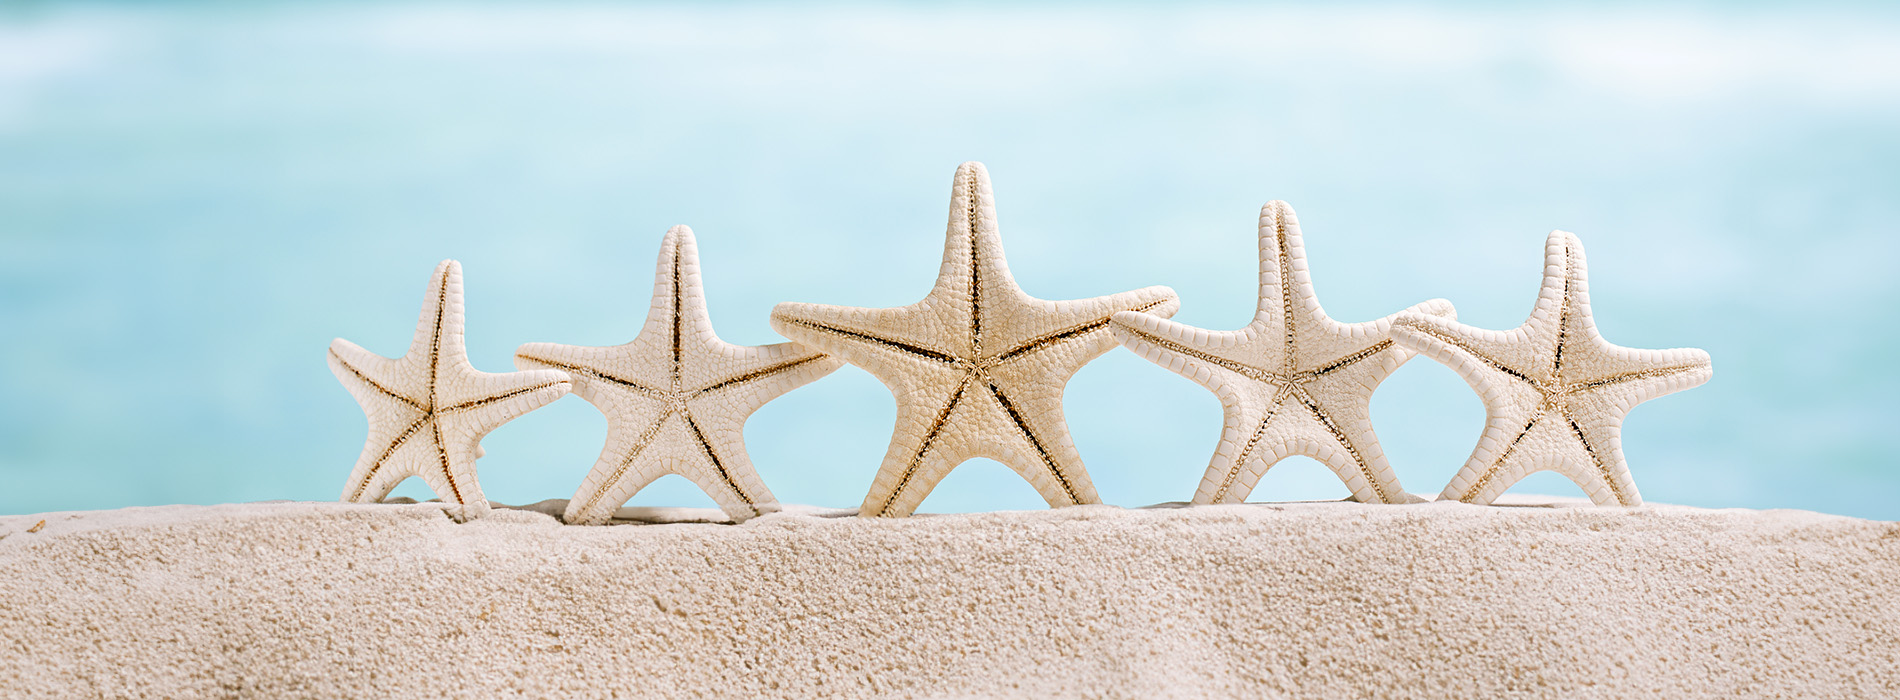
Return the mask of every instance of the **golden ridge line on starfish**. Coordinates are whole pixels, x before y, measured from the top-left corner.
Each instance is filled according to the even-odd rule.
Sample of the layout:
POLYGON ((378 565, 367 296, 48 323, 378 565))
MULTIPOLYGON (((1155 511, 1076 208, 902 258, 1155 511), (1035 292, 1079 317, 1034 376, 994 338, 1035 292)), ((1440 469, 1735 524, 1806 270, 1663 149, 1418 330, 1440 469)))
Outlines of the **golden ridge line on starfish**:
POLYGON ((955 365, 961 360, 953 355, 870 334, 797 319, 788 319, 784 322, 821 332, 863 340, 904 353, 935 361, 955 365))
POLYGON ((1346 450, 1383 503, 1392 503, 1391 497, 1379 483, 1372 469, 1353 441, 1340 429, 1336 423, 1302 387, 1290 384, 1293 397, 1306 407, 1346 450))
POLYGON ((718 475, 731 490, 749 507, 757 512, 755 502, 731 476, 689 411, 682 410, 681 414, 688 428, 705 455, 711 462, 718 475))
POLYGON ((638 391, 658 400, 666 400, 671 397, 667 392, 645 384, 615 376, 595 369, 551 360, 526 354, 518 351, 515 356, 520 359, 562 370, 574 374, 581 374, 600 380, 612 382, 638 391))
POLYGON ((705 394, 777 375, 799 367, 826 359, 824 355, 814 355, 807 357, 788 361, 726 379, 692 392, 685 398, 692 399, 705 394))
POLYGON ((1386 338, 1364 349, 1346 356, 1312 372, 1315 377, 1324 376, 1332 372, 1349 366, 1377 354, 1392 346, 1392 341, 1386 338))
POLYGON ((671 367, 672 391, 678 394, 681 384, 682 353, 681 344, 682 339, 681 326, 682 322, 681 305, 681 282, 680 275, 681 249, 676 246, 674 250, 671 277, 671 331, 670 336, 672 355, 671 367))
POLYGON ((1454 346, 1494 369, 1524 382, 1535 388, 1542 390, 1544 386, 1539 382, 1517 371, 1478 351, 1463 341, 1446 334, 1434 328, 1424 327, 1414 327, 1414 331, 1423 334, 1428 335, 1449 345, 1454 346))
POLYGON ((912 456, 907 467, 879 509, 869 516, 880 516, 889 511, 890 507, 908 486, 936 438, 947 423, 950 415, 964 395, 972 376, 966 375, 956 386, 951 395, 926 432, 917 451, 912 456))
MULTIPOLYGON (((1563 384, 1558 390, 1567 393, 1577 393, 1642 379, 1658 378, 1708 368, 1710 363, 1692 363, 1616 374, 1600 378, 1563 384)), ((1447 335, 1435 329, 1416 326, 1413 330, 1454 346, 1472 357, 1533 387, 1543 390, 1543 384, 1503 365, 1462 341, 1447 335)))
POLYGON ((981 344, 982 333, 981 322, 981 291, 980 246, 978 245, 979 225, 976 184, 973 180, 969 185, 968 202, 966 206, 966 231, 970 249, 970 286, 969 290, 971 329, 971 355, 973 359, 982 357, 981 344))
POLYGON ((387 396, 407 404, 413 408, 420 411, 425 410, 419 403, 387 388, 376 382, 368 377, 333 350, 327 350, 328 356, 336 361, 344 367, 357 379, 387 396))
POLYGON ((633 461, 657 436, 668 419, 672 417, 673 412, 670 408, 663 411, 661 415, 639 436, 615 470, 600 488, 594 489, 582 503, 581 511, 591 511, 607 493, 609 485, 616 484, 624 478, 633 461))
POLYGON ((1269 423, 1284 405, 1286 387, 1282 385, 1264 418, 1260 421, 1244 447, 1238 455, 1232 468, 1226 470, 1222 481, 1211 501, 1219 504, 1241 472, 1244 465, 1248 463, 1253 452, 1264 437, 1269 423))
POLYGON ((505 393, 483 398, 475 399, 440 409, 437 413, 448 413, 468 410, 555 386, 560 382, 549 382, 538 385, 509 391, 505 393))
POLYGON ((1477 478, 1472 485, 1459 500, 1465 502, 1469 502, 1476 497, 1493 478, 1503 462, 1511 456, 1524 437, 1528 435, 1531 430, 1546 414, 1547 410, 1540 407, 1525 424, 1522 428, 1493 461, 1490 467, 1477 478))
POLYGON ((1602 378, 1569 384, 1569 392, 1576 393, 1642 379, 1658 378, 1691 371, 1709 368, 1710 363, 1701 363, 1671 366, 1662 368, 1623 373, 1602 378))
POLYGON ((1185 346, 1170 339, 1136 328, 1129 327, 1124 330, 1145 341, 1200 360, 1223 367, 1240 374, 1262 381, 1279 378, 1278 374, 1253 367, 1247 364, 1221 357, 1185 346))
MULTIPOLYGON (((998 365, 1029 353, 1055 346, 1073 339, 1107 328, 1111 322, 1110 315, 1099 319, 1047 334, 1025 342, 989 360, 988 365, 993 366, 998 365)), ((1137 312, 1147 312, 1167 302, 1162 300, 1141 305, 1129 310, 1137 312)))
POLYGON ((1291 255, 1286 242, 1286 207, 1284 203, 1277 200, 1273 203, 1276 234, 1277 252, 1282 279, 1279 287, 1281 294, 1282 327, 1285 347, 1282 364, 1282 374, 1291 376, 1294 372, 1296 363, 1296 345, 1295 330, 1297 326, 1294 314, 1294 286, 1285 280, 1292 275, 1291 255))
POLYGON ((1036 451, 1043 462, 1073 503, 1079 504, 1081 500, 1067 476, 1028 426, 1021 412, 992 380, 986 383, 988 391, 999 403, 1012 420, 1015 426, 1024 436, 1036 451))
POLYGON ((1627 503, 1621 491, 1615 484, 1614 475, 1605 464, 1597 450, 1593 447, 1574 417, 1565 410, 1562 414, 1580 444, 1592 460, 1600 475, 1610 486, 1620 503, 1627 503))
POLYGON ((356 501, 362 498, 372 481, 375 474, 382 466, 386 460, 422 427, 433 420, 433 415, 425 412, 424 416, 415 420, 385 448, 362 479, 356 485, 349 500, 356 501))
POLYGON ((446 475, 446 481, 454 496, 454 500, 458 502, 464 501, 461 491, 452 473, 442 435, 440 420, 431 421, 431 426, 434 436, 433 444, 438 457, 440 466, 446 475))

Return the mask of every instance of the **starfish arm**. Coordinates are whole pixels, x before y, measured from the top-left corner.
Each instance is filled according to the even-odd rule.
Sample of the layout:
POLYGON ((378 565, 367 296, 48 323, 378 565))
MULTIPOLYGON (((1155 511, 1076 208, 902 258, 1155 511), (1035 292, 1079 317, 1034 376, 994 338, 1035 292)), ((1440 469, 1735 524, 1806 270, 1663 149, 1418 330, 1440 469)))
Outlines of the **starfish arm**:
POLYGON ((416 361, 424 367, 441 367, 460 362, 467 362, 463 338, 465 323, 463 274, 459 262, 451 259, 439 263, 428 286, 418 320, 417 329, 405 359, 416 361))
POLYGON ((568 524, 586 525, 605 524, 617 509, 640 490, 669 471, 662 466, 659 456, 670 452, 687 454, 678 424, 682 420, 664 404, 648 401, 628 405, 625 409, 608 415, 608 432, 605 444, 596 462, 570 500, 563 518, 568 524), (671 437, 673 444, 662 444, 671 437))
POLYGON ((1576 474, 1570 476, 1597 505, 1641 506, 1643 500, 1630 471, 1621 446, 1621 417, 1601 413, 1587 414, 1567 418, 1566 423, 1582 453, 1565 462, 1576 474))
POLYGON ((421 473, 427 466, 436 463, 433 439, 433 420, 422 412, 413 412, 405 416, 388 416, 372 420, 368 437, 340 496, 343 502, 366 503, 379 502, 405 478, 421 473))
POLYGON ((1562 231, 1553 231, 1546 239, 1544 266, 1537 299, 1531 313, 1520 327, 1510 332, 1516 341, 1508 361, 1522 367, 1530 367, 1539 359, 1547 366, 1560 364, 1564 348, 1579 339, 1568 337, 1568 329, 1581 319, 1587 321, 1587 282, 1584 277, 1583 250, 1575 235, 1562 231))
POLYGON ((1000 418, 996 430, 989 432, 996 439, 987 439, 978 444, 978 448, 992 448, 991 452, 977 451, 1011 467, 1035 488, 1052 507, 1100 503, 1099 496, 1067 429, 1063 406, 1064 380, 1020 365, 1005 365, 995 369, 989 377, 975 386, 972 406, 994 409, 990 414, 1000 418))
POLYGON ((366 412, 373 415, 393 412, 406 414, 424 410, 425 397, 411 396, 401 389, 419 378, 405 374, 414 374, 409 365, 401 360, 385 358, 339 337, 331 343, 327 355, 327 362, 332 372, 366 412))
POLYGON ((1405 312, 1397 317, 1388 331, 1397 346, 1434 359, 1455 371, 1489 404, 1491 395, 1517 386, 1534 394, 1536 383, 1542 379, 1521 368, 1527 365, 1522 348, 1531 342, 1523 328, 1506 331, 1494 331, 1472 327, 1447 318, 1405 312))
POLYGON ((1441 499, 1480 503, 1488 503, 1526 473, 1514 459, 1527 449, 1522 443, 1528 435, 1554 421, 1535 382, 1526 372, 1496 358, 1500 355, 1510 356, 1509 349, 1528 343, 1521 331, 1502 332, 1477 329, 1445 319, 1419 314, 1401 314, 1389 330, 1395 343, 1448 366, 1468 383, 1486 406, 1486 425, 1471 456, 1442 492, 1441 499))
POLYGON ((861 507, 860 515, 871 517, 901 517, 910 515, 950 470, 968 458, 960 449, 976 442, 975 438, 961 422, 967 422, 971 404, 979 399, 983 389, 967 378, 946 385, 920 388, 915 394, 898 394, 896 417, 892 439, 871 487, 861 507))
POLYGON ((1109 327, 1114 314, 1125 312, 1143 313, 1158 318, 1169 318, 1180 309, 1178 297, 1172 289, 1164 286, 1152 286, 1126 292, 1084 299, 1055 301, 1038 299, 1024 295, 1010 303, 997 305, 995 316, 1010 319, 1007 325, 999 324, 985 335, 984 355, 1000 363, 1023 361, 1058 349, 1065 354, 1062 361, 1054 364, 1067 378, 1088 362, 1114 348, 1117 342, 1109 327))
POLYGON ((1370 391, 1361 391, 1362 385, 1345 382, 1309 384, 1295 388, 1289 402, 1305 420, 1297 422, 1301 448, 1289 451, 1311 457, 1327 465, 1349 489, 1354 500, 1366 503, 1407 503, 1417 500, 1406 492, 1387 459, 1373 429, 1369 414, 1370 391))
POLYGON ((1346 381, 1358 385, 1368 398, 1378 385, 1417 353, 1393 341, 1390 328, 1397 319, 1408 314, 1424 315, 1451 320, 1456 315, 1450 303, 1440 298, 1421 303, 1379 319, 1359 323, 1343 324, 1328 320, 1323 333, 1303 335, 1299 345, 1301 358, 1294 363, 1296 371, 1307 372, 1324 385, 1332 387, 1346 381))
POLYGON ((721 342, 707 352, 697 352, 689 356, 686 388, 689 400, 696 405, 716 406, 719 412, 737 415, 742 419, 777 397, 824 377, 843 365, 843 361, 814 349, 794 342, 751 347, 726 344, 721 342))
POLYGON ((665 235, 656 262, 651 306, 639 336, 641 340, 669 350, 669 359, 677 360, 686 346, 700 336, 711 337, 712 333, 704 296, 695 238, 689 226, 673 226, 665 235))
POLYGON ((681 459, 679 471, 711 497, 734 522, 740 522, 779 509, 776 499, 753 466, 746 449, 743 434, 744 416, 728 411, 706 411, 693 408, 683 414, 690 443, 686 452, 690 457, 681 459))
POLYGON ((1337 326, 1324 312, 1316 295, 1303 242, 1303 233, 1296 213, 1290 205, 1279 199, 1263 205, 1259 219, 1260 291, 1257 319, 1273 322, 1278 330, 1293 329, 1295 335, 1304 340, 1306 335, 1322 333, 1337 326))
POLYGON ((491 509, 477 477, 476 462, 480 452, 479 438, 468 439, 465 433, 457 434, 458 422, 452 416, 446 416, 432 423, 435 432, 434 441, 439 451, 437 464, 420 470, 419 474, 445 503, 453 503, 461 506, 460 517, 465 520, 483 517, 491 509))
POLYGON ((942 262, 930 298, 962 302, 944 305, 955 309, 954 316, 946 320, 958 327, 971 326, 980 337, 985 319, 982 298, 986 296, 1013 296, 1020 293, 1007 268, 996 217, 994 196, 987 170, 978 162, 966 162, 960 165, 954 177, 942 262))
POLYGON ((1254 352, 1255 327, 1234 331, 1208 331, 1144 313, 1118 312, 1111 317, 1110 331, 1118 342, 1139 356, 1190 379, 1217 393, 1228 383, 1238 380, 1259 382, 1271 373, 1271 368, 1262 365, 1277 364, 1280 358, 1276 355, 1261 357, 1254 352))
POLYGON ((513 362, 519 370, 555 370, 565 373, 570 379, 574 393, 609 415, 627 410, 633 406, 667 400, 670 369, 662 363, 649 362, 653 353, 643 353, 640 344, 603 347, 578 346, 549 343, 530 343, 519 346, 513 362))
POLYGON ((1625 415, 1637 405, 1658 397, 1699 386, 1712 378, 1712 363, 1708 353, 1700 349, 1684 348, 1655 350, 1627 348, 1611 345, 1597 336, 1591 339, 1583 352, 1576 353, 1574 363, 1566 362, 1567 387, 1574 393, 1603 398, 1606 410, 1613 410, 1618 417, 1625 415))
POLYGON ((1304 258, 1298 219, 1284 201, 1274 200, 1263 206, 1258 221, 1259 288, 1255 323, 1270 335, 1277 337, 1295 326, 1294 315, 1303 309, 1305 300, 1313 298, 1310 286, 1301 288, 1292 274, 1292 255, 1297 252, 1304 258))
POLYGON ((914 339, 918 327, 931 328, 936 321, 918 305, 893 309, 872 309, 787 302, 776 305, 771 317, 772 330, 794 341, 865 369, 875 376, 894 392, 903 393, 910 390, 905 378, 916 368, 954 372, 953 366, 959 361, 952 348, 940 348, 914 339))
POLYGON ((1287 455, 1281 452, 1284 442, 1275 439, 1276 423, 1284 423, 1287 419, 1280 415, 1287 403, 1273 386, 1255 382, 1235 381, 1212 389, 1223 406, 1224 424, 1220 440, 1192 500, 1196 504, 1228 504, 1244 502, 1267 470, 1287 455))
POLYGON ((511 420, 566 395, 573 388, 569 373, 557 370, 528 370, 500 373, 481 372, 470 367, 452 369, 452 376, 445 376, 439 391, 437 411, 459 436, 468 440, 471 447, 490 431, 511 420))
POLYGON ((1553 432, 1560 418, 1547 411, 1514 412, 1507 414, 1487 410, 1487 423, 1472 454, 1440 494, 1439 500, 1459 501, 1483 505, 1491 503, 1511 485, 1533 471, 1524 455, 1534 451, 1540 441, 1534 435, 1553 432))
POLYGON ((1500 424, 1496 433, 1486 429, 1489 441, 1447 488, 1441 499, 1489 505, 1525 476, 1540 471, 1554 471, 1575 482, 1596 505, 1641 505, 1641 498, 1623 460, 1615 423, 1575 418, 1565 411, 1553 410, 1535 414, 1521 425, 1500 424))

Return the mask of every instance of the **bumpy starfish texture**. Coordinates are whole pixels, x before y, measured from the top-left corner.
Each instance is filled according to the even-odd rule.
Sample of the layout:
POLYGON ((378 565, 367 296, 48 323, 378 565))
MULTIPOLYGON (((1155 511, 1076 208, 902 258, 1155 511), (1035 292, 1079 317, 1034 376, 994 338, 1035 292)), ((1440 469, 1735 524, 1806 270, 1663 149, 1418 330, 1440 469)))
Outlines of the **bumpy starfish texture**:
POLYGON ((380 502, 399 482, 410 476, 421 476, 444 502, 459 505, 462 518, 480 517, 490 509, 476 477, 476 459, 481 456, 480 440, 489 432, 508 421, 565 395, 571 386, 566 375, 555 371, 485 373, 471 367, 464 348, 464 311, 461 267, 450 259, 438 265, 429 286, 414 338, 407 354, 397 359, 385 358, 340 338, 333 341, 328 351, 328 366, 364 409, 369 421, 369 436, 341 497, 346 502, 380 502))
POLYGON ((571 375, 578 395, 595 405, 608 419, 608 439, 599 458, 568 506, 564 517, 569 524, 600 524, 609 520, 618 507, 655 479, 670 473, 683 475, 709 494, 735 522, 779 509, 775 498, 758 475, 745 451, 742 430, 747 417, 772 399, 833 372, 842 362, 792 342, 754 347, 730 345, 715 336, 705 304, 695 241, 689 227, 675 226, 664 237, 657 266, 652 305, 643 328, 632 342, 614 347, 588 347, 538 343, 523 344, 516 353, 516 366, 559 369, 571 375))
POLYGON ((1409 312, 1451 316, 1452 304, 1437 298, 1377 320, 1346 325, 1329 318, 1319 306, 1311 281, 1298 220, 1286 203, 1276 200, 1262 208, 1259 220, 1260 285, 1257 312, 1252 324, 1235 331, 1206 331, 1142 313, 1122 312, 1113 316, 1112 332, 1121 343, 1139 355, 1199 383, 1216 394, 1223 405, 1225 424, 1220 442, 1192 502, 1199 504, 1243 502, 1266 471, 1287 456, 1304 455, 1326 464, 1343 480, 1357 501, 1375 503, 1399 503, 1419 500, 1405 493, 1384 456, 1369 419, 1369 401, 1377 385, 1412 356, 1411 351, 1395 346, 1387 333, 1396 317, 1409 312))
POLYGON ((1576 481, 1597 505, 1641 505, 1642 499, 1631 477, 1620 443, 1621 423, 1631 408, 1647 400, 1700 385, 1713 376, 1709 354, 1699 349, 1644 350, 1614 346, 1601 337, 1591 316, 1584 251, 1576 235, 1556 230, 1547 239, 1544 277, 1536 306, 1525 324, 1511 331, 1490 331, 1431 317, 1409 315, 1394 323, 1393 340, 1451 367, 1480 395, 1487 409, 1487 425, 1471 457, 1439 498, 1487 505, 1525 475, 1548 468, 1576 481))
POLYGON ((993 458, 1021 474, 1053 507, 1100 502, 1063 419, 1062 397, 1067 380, 1086 363, 1115 347, 1107 328, 1112 313, 1131 309, 1169 316, 1179 307, 1174 292, 1162 286, 1082 300, 1048 301, 1030 297, 1015 284, 1004 259, 988 175, 981 163, 964 163, 956 174, 942 266, 934 289, 922 301, 900 308, 873 309, 790 303, 777 305, 772 315, 773 328, 788 338, 820 348, 876 375, 897 398, 897 420, 891 444, 860 512, 868 517, 909 515, 951 469, 973 457, 993 458))

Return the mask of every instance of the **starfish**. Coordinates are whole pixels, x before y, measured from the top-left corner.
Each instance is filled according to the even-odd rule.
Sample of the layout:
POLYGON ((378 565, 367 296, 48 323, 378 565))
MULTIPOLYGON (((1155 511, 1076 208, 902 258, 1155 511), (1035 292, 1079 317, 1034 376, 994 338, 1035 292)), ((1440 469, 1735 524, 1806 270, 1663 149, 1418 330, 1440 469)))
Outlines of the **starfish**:
POLYGON ((577 394, 596 406, 608 420, 608 437, 601 455, 565 510, 564 520, 571 524, 599 524, 608 521, 619 506, 657 478, 672 472, 686 477, 711 496, 735 522, 779 509, 776 500, 754 469, 744 447, 742 429, 749 415, 774 398, 829 374, 843 363, 792 342, 750 348, 726 343, 714 334, 703 294, 695 239, 687 226, 676 226, 667 232, 659 254, 651 308, 642 331, 628 344, 610 347, 587 347, 540 343, 524 344, 516 353, 516 366, 559 369, 572 376, 577 394))
POLYGON ((793 303, 779 304, 772 313, 772 325, 782 335, 824 350, 877 376, 898 399, 893 439, 860 513, 867 516, 908 516, 950 470, 971 458, 986 457, 1007 465, 1032 484, 1051 506, 1098 503, 1099 499, 1067 431, 1061 402, 1066 383, 1084 364, 1115 347, 1107 328, 1112 312, 1132 309, 1170 316, 1179 306, 1172 289, 1156 287, 1081 300, 1049 301, 1030 297, 1017 286, 1005 263, 988 174, 981 164, 969 161, 956 172, 942 267, 934 288, 922 301, 899 308, 873 309, 793 303))
POLYGON ((1558 230, 1547 238, 1543 279, 1537 304, 1525 324, 1510 331, 1490 331, 1427 316, 1407 316, 1394 324, 1393 341, 1438 360, 1460 374, 1481 397, 1487 409, 1487 424, 1472 455, 1439 498, 1487 505, 1529 472, 1548 469, 1559 472, 1579 484, 1596 504, 1641 505, 1642 499, 1630 475, 1620 444, 1621 423, 1629 410, 1644 401, 1700 385, 1713 376, 1710 356, 1700 349, 1641 350, 1612 345, 1600 336, 1590 312, 1585 254, 1578 237, 1558 230))
POLYGON ((1145 314, 1126 312, 1114 314, 1112 330, 1117 340, 1137 354, 1201 384, 1219 396, 1226 419, 1222 437, 1192 503, 1243 503, 1258 481, 1274 464, 1291 455, 1310 456, 1331 468, 1349 488, 1355 500, 1372 503, 1398 503, 1418 500, 1405 493, 1385 458, 1369 419, 1369 401, 1377 385, 1414 354, 1394 345, 1387 332, 1396 317, 1407 312, 1452 316, 1450 302, 1433 299, 1375 321, 1347 324, 1330 319, 1320 307, 1311 282, 1298 219, 1286 203, 1274 200, 1261 209, 1258 227, 1260 282, 1257 312, 1251 324, 1236 331, 1207 331, 1145 314))
POLYGON ((345 502, 380 502, 399 482, 410 476, 421 476, 444 502, 459 505, 461 518, 478 518, 490 509, 476 477, 475 461, 481 456, 480 439, 498 426, 567 394, 571 385, 566 376, 554 371, 488 373, 475 370, 468 361, 464 345, 464 311, 461 267, 454 259, 439 263, 431 280, 410 349, 401 359, 385 358, 341 338, 332 341, 327 355, 330 368, 363 408, 369 420, 369 437, 341 496, 345 502))

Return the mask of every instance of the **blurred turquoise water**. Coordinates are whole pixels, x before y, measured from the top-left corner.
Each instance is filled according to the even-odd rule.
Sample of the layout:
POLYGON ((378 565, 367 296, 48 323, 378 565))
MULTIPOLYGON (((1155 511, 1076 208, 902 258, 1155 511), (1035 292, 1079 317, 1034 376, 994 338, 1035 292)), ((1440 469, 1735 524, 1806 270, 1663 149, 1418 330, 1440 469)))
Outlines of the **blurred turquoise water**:
MULTIPOLYGON (((680 222, 697 230, 714 324, 733 343, 775 343, 765 317, 778 300, 889 307, 921 298, 935 275, 953 168, 965 159, 990 165, 1012 270, 1030 294, 1060 300, 1166 283, 1182 294, 1181 321, 1212 329, 1243 326, 1255 302, 1255 212, 1267 199, 1288 199, 1303 218, 1321 299, 1337 319, 1366 320, 1433 296, 1452 299, 1465 322, 1500 329, 1519 324, 1534 300, 1545 232, 1575 230, 1587 244, 1597 322, 1610 341, 1634 347, 1702 346, 1716 357, 1712 383, 1635 410, 1623 441, 1647 499, 1707 506, 1790 507, 1900 520, 1900 472, 1883 439, 1897 426, 1893 264, 1900 240, 1900 17, 1866 11, 1300 8, 811 9, 401 4, 270 8, 188 5, 0 7, 0 513, 336 496, 364 439, 362 414, 324 366, 323 347, 338 335, 392 356, 405 349, 432 265, 452 256, 467 269, 469 350, 477 368, 502 372, 523 341, 616 345, 639 329, 661 233, 680 222)), ((1135 505, 1190 497, 1221 429, 1219 403, 1204 389, 1118 349, 1078 374, 1066 399, 1073 436, 1107 502, 1135 505)), ((855 507, 871 481, 891 430, 892 398, 870 375, 851 367, 765 407, 748 425, 749 448, 767 483, 785 501, 855 507)), ((1467 456, 1484 421, 1480 403, 1451 371, 1419 358, 1388 380, 1372 406, 1385 449, 1409 491, 1435 494, 1467 456)), ((491 499, 514 503, 569 496, 595 458, 606 427, 591 405, 570 397, 494 432, 480 474, 491 499)), ((957 470, 922 507, 928 511, 1042 507, 1034 492, 1000 465, 977 461, 957 470)), ((1342 498, 1347 492, 1320 464, 1295 458, 1269 472, 1254 500, 1342 498)), ((633 503, 710 505, 685 481, 669 477, 633 503)), ((1577 494, 1562 478, 1543 473, 1516 490, 1577 494)), ((429 497, 414 479, 397 494, 429 497)))

